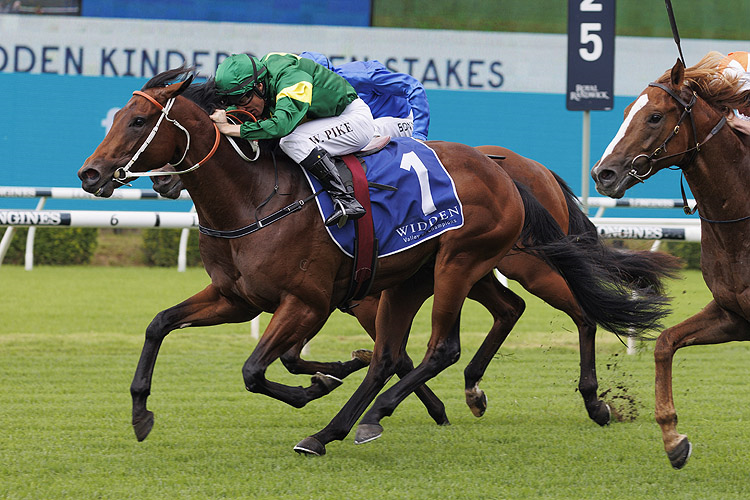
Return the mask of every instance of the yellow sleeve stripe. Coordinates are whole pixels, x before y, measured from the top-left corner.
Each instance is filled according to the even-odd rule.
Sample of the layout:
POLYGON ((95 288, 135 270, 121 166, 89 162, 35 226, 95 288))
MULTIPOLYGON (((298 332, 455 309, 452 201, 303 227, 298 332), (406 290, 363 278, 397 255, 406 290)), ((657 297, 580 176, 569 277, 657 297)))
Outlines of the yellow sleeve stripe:
POLYGON ((278 92, 276 99, 277 103, 282 97, 288 97, 294 100, 303 102, 309 105, 312 99, 312 84, 309 82, 303 81, 291 86, 287 87, 278 92))

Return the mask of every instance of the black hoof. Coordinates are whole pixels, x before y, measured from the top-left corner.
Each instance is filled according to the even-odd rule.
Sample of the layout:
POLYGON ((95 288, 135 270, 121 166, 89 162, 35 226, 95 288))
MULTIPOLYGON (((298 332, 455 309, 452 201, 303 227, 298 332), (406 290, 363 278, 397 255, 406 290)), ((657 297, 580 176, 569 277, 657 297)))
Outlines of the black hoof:
POLYGON ((321 456, 325 455, 326 451, 325 446, 319 441, 313 437, 307 437, 301 441, 293 448, 295 452, 301 455, 314 456, 321 456))
POLYGON ((590 418, 596 423, 601 426, 606 426, 611 422, 612 412, 611 408, 607 403, 602 403, 596 410, 590 414, 590 418))
POLYGON ((483 416, 487 408, 488 400, 486 394, 481 390, 466 392, 466 402, 472 412, 473 415, 478 418, 483 416))
POLYGON ((363 444, 374 440, 378 438, 382 435, 383 429, 382 425, 376 424, 360 424, 356 431, 354 440, 355 444, 363 444))
POLYGON ((325 390, 326 394, 331 392, 336 388, 343 384, 342 380, 334 376, 318 372, 310 378, 313 384, 318 384, 322 385, 325 390))
POLYGON ((144 415, 138 418, 134 418, 132 423, 136 437, 139 442, 144 440, 148 436, 152 429, 154 424, 154 414, 150 411, 146 411, 144 415))
POLYGON ((687 462, 692 452, 692 445, 685 436, 672 451, 667 452, 672 467, 676 469, 681 469, 687 462))

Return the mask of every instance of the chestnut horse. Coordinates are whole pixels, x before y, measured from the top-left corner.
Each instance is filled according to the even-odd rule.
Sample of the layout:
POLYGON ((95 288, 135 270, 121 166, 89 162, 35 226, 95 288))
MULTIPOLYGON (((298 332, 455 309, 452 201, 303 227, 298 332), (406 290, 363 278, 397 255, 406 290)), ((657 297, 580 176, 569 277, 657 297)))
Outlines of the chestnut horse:
MULTIPOLYGON (((289 160, 263 148, 257 162, 248 169, 211 122, 206 107, 182 95, 193 79, 168 84, 191 71, 183 68, 160 73, 139 90, 116 115, 111 130, 78 172, 83 189, 98 196, 110 197, 114 189, 137 174, 168 164, 191 166, 180 169, 181 180, 192 197, 201 226, 221 232, 256 226, 259 213, 284 214, 262 232, 231 239, 200 235, 200 253, 212 284, 183 302, 158 313, 146 330, 145 342, 131 387, 134 431, 141 441, 153 428, 153 414, 146 406, 158 349, 168 333, 176 328, 248 321, 264 310, 274 315, 242 370, 246 388, 297 407, 330 391, 326 383, 318 378, 308 387, 293 387, 270 381, 264 376, 267 366, 298 343, 315 335, 333 310, 345 301, 352 263, 329 238, 317 211, 307 208, 311 194, 300 168, 289 160)), ((634 299, 630 290, 601 280, 612 272, 594 264, 568 240, 546 210, 523 187, 518 187, 502 169, 474 148, 449 142, 429 143, 453 179, 464 210, 464 225, 402 252, 379 259, 371 293, 382 292, 375 320, 376 334, 372 360, 364 380, 341 410, 323 430, 301 441, 294 450, 312 455, 324 455, 326 443, 344 438, 371 402, 376 401, 357 428, 356 441, 365 442, 380 435, 379 419, 390 414, 403 399, 456 360, 460 354, 458 321, 462 303, 475 285, 487 277, 523 235, 525 249, 550 261, 563 275, 584 311, 600 324, 612 324, 612 331, 627 331, 626 324, 652 329, 665 314, 664 298, 640 294, 634 299), (422 301, 412 291, 429 287, 434 289, 431 336, 425 357, 417 367, 406 366, 405 345, 411 323, 422 301), (379 393, 393 373, 406 373, 397 383, 378 397, 379 393)), ((517 296, 497 283, 497 308, 514 308, 517 296)))
POLYGON ((647 87, 625 111, 625 119, 618 133, 591 172, 599 193, 615 198, 621 198, 628 188, 653 176, 661 169, 675 165, 681 169, 696 201, 701 220, 701 267, 704 279, 714 299, 696 315, 660 333, 655 346, 655 415, 661 429, 665 450, 673 467, 682 468, 691 454, 691 445, 686 436, 677 432, 677 417, 672 394, 672 363, 675 352, 682 347, 745 340, 750 340, 750 298, 746 291, 750 285, 750 269, 745 265, 750 239, 750 204, 746 190, 750 183, 750 141, 726 124, 726 113, 746 103, 750 92, 740 92, 738 80, 724 78, 717 68, 721 54, 710 53, 696 65, 686 69, 678 59, 673 68, 647 87))

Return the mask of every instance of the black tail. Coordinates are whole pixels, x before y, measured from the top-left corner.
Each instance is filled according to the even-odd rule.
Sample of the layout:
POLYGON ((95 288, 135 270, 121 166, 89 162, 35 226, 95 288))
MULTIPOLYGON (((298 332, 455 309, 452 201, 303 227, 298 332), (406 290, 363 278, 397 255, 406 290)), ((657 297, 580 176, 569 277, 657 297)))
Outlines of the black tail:
POLYGON ((522 251, 533 254, 546 261, 562 275, 587 316, 604 328, 618 335, 625 336, 643 337, 646 332, 661 329, 661 320, 670 313, 666 296, 653 293, 644 294, 639 287, 620 277, 620 273, 611 271, 615 263, 601 260, 601 251, 592 251, 589 233, 566 236, 549 213, 524 185, 516 183, 523 200, 526 216, 521 241, 523 246, 522 251))
POLYGON ((597 228, 580 208, 578 199, 564 180, 556 174, 552 172, 564 194, 569 212, 569 222, 568 235, 574 235, 579 237, 579 244, 587 246, 592 254, 591 258, 596 259, 603 265, 641 293, 649 293, 664 294, 664 278, 677 278, 677 272, 681 267, 680 259, 662 252, 638 251, 614 248, 605 244, 599 236, 597 228))

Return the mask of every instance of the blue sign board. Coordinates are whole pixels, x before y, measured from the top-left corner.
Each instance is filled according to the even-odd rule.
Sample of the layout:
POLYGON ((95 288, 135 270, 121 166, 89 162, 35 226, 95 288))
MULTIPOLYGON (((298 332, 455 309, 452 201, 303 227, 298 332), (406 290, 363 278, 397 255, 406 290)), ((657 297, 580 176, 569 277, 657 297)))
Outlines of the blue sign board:
POLYGON ((567 109, 574 111, 599 110, 611 110, 613 106, 614 86, 615 4, 615 0, 568 0, 568 66, 566 100, 567 109))
MULTIPOLYGON (((250 3, 246 0, 149 0, 103 1, 82 1, 81 14, 85 17, 129 18, 138 19, 156 19, 287 24, 343 26, 371 26, 372 1, 328 0, 324 2, 317 0, 254 0, 250 3)), ((216 36, 222 36, 219 31, 216 36)))

